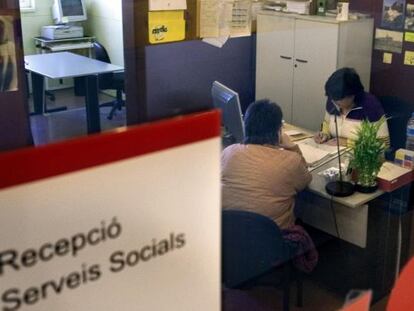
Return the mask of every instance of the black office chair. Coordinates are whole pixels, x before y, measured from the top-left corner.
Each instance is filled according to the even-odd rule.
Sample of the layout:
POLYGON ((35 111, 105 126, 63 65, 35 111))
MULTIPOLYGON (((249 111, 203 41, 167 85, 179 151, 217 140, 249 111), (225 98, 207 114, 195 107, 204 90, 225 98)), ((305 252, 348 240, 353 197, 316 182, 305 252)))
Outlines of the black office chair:
MULTIPOLYGON (((100 90, 106 90, 111 89, 116 90, 116 100, 106 103, 100 104, 100 107, 112 107, 111 111, 107 117, 108 121, 112 119, 116 111, 117 110, 121 110, 125 104, 122 98, 122 95, 124 91, 124 72, 115 72, 113 73, 106 73, 98 75, 98 86, 100 90)), ((95 58, 96 59, 107 63, 111 63, 109 56, 105 48, 98 42, 94 42, 93 47, 95 58)))
POLYGON ((298 272, 293 267, 290 259, 292 251, 291 244, 285 241, 277 225, 269 218, 259 214, 251 212, 236 210, 223 210, 222 215, 222 281, 225 287, 233 289, 239 289, 248 288, 257 285, 266 285, 283 289, 283 310, 288 311, 289 307, 290 285, 293 273, 297 275, 297 284, 298 288, 297 305, 302 307, 302 283, 298 272))
POLYGON ((406 138, 406 128, 408 120, 411 116, 412 112, 414 112, 414 104, 407 102, 403 100, 398 97, 392 96, 383 96, 379 98, 387 118, 387 122, 390 136, 390 148, 387 152, 388 156, 387 156, 391 161, 393 158, 396 150, 400 148, 405 148, 406 138))

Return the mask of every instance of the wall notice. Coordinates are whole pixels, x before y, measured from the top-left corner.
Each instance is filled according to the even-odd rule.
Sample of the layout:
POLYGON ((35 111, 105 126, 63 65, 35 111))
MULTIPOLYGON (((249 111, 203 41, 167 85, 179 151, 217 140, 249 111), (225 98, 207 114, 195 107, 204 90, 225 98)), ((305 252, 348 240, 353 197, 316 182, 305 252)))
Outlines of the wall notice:
POLYGON ((392 53, 383 53, 383 63, 387 64, 391 64, 392 62, 392 53))
POLYGON ((404 58, 404 64, 407 65, 414 66, 414 51, 405 51, 404 58))

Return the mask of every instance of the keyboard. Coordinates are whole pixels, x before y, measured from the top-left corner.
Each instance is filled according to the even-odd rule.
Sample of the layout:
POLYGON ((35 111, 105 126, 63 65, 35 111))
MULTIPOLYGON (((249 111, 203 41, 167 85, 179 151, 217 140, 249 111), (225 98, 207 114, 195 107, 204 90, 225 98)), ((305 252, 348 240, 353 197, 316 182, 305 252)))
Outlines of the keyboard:
POLYGON ((93 48, 93 43, 89 42, 79 42, 77 43, 65 43, 47 46, 49 47, 47 48, 54 52, 59 51, 63 51, 77 49, 93 48))

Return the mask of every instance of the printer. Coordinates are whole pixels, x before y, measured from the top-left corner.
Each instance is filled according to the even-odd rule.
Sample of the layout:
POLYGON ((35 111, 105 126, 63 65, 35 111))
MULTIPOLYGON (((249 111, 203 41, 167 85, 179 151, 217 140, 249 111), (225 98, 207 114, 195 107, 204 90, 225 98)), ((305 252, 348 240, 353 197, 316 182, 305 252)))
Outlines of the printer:
POLYGON ((67 25, 50 25, 46 26, 43 26, 41 30, 41 36, 47 39, 55 40, 58 39, 63 39, 72 38, 83 37, 84 35, 83 27, 81 26, 67 25))

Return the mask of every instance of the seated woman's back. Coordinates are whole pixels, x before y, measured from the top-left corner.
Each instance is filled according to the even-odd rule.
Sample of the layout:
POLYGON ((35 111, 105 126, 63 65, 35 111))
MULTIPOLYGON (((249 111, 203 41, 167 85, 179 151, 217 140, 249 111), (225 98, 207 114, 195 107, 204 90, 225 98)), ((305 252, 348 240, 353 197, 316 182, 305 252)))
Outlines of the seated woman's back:
POLYGON ((232 209, 241 209, 256 212, 269 217, 275 221, 282 229, 290 226, 294 224, 295 218, 293 213, 294 203, 294 198, 297 192, 305 188, 312 178, 300 154, 274 146, 249 144, 245 145, 241 144, 237 144, 227 147, 222 154, 222 200, 223 208, 232 209))

